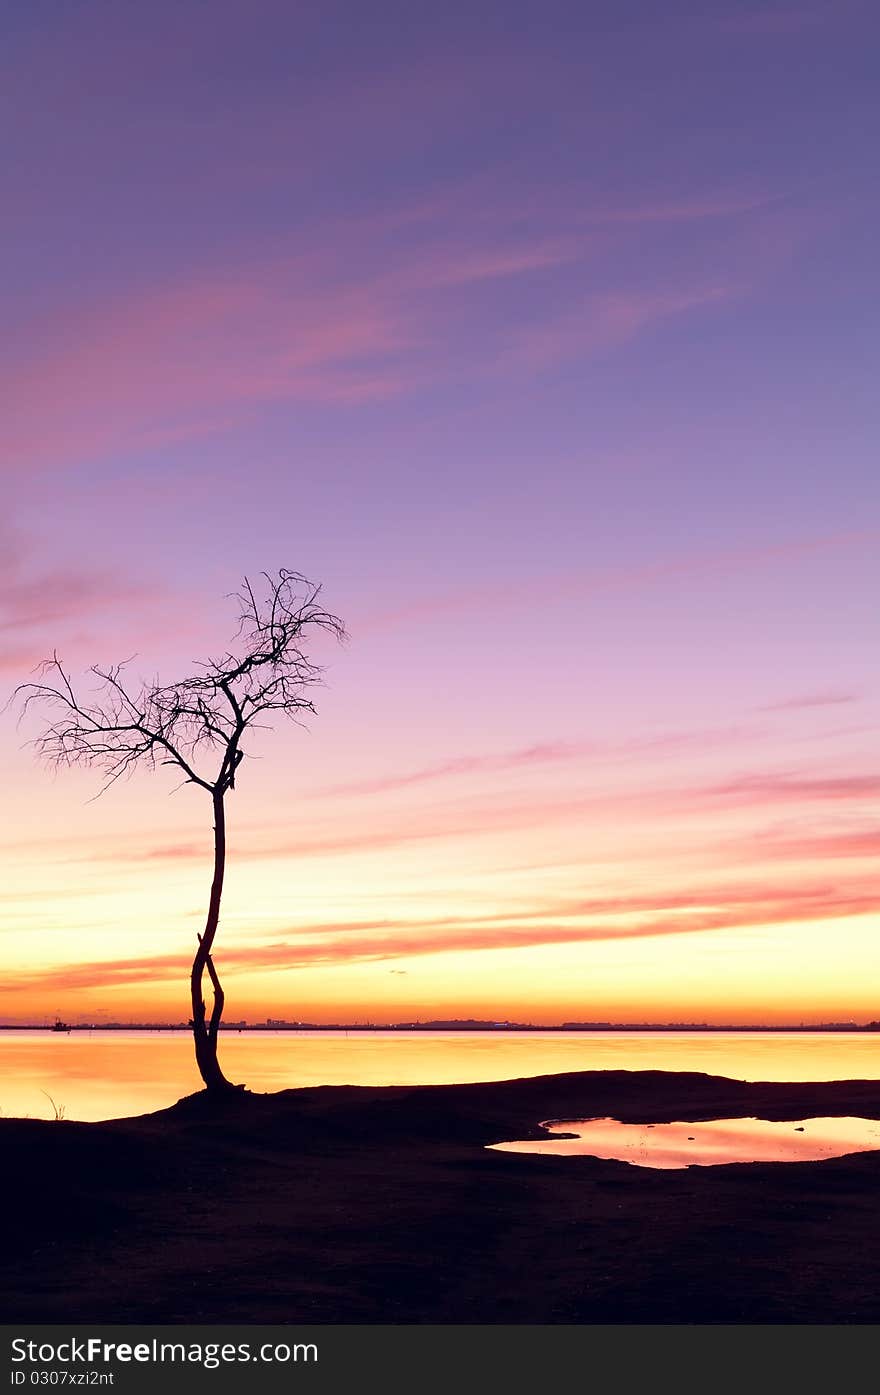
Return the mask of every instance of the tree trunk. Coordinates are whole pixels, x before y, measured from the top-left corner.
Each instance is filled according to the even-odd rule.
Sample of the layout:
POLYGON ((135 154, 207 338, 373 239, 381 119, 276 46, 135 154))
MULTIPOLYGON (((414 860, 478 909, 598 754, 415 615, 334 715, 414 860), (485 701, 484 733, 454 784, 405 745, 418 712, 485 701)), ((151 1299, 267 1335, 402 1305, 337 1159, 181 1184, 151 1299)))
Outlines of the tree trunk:
POLYGON ((214 871, 208 911, 204 933, 199 938, 199 946, 194 959, 191 975, 192 1026, 197 1066, 208 1091, 218 1093, 237 1088, 224 1077, 217 1058, 217 1037, 224 1004, 224 995, 213 962, 211 951, 218 924, 225 868, 226 843, 224 793, 216 789, 213 793, 214 837, 214 871), (207 1012, 203 996, 202 985, 205 968, 212 983, 213 1001, 210 1021, 206 1021, 207 1012))

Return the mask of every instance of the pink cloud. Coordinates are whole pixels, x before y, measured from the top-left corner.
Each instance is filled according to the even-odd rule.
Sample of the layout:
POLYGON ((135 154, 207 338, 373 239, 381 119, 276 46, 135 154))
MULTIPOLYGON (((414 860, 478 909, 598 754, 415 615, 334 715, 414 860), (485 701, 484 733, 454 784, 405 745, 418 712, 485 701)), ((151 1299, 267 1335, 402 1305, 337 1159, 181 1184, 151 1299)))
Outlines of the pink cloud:
POLYGON ((852 693, 836 692, 819 692, 792 697, 758 707, 754 710, 761 712, 780 712, 840 705, 853 703, 858 701, 858 696, 852 693))
POLYGON ((825 859, 857 859, 876 858, 880 853, 880 827, 832 832, 821 831, 789 834, 780 834, 772 830, 764 832, 758 837, 746 840, 737 847, 751 860, 759 855, 763 861, 779 860, 817 863, 825 859))
POLYGON ((613 811, 638 819, 676 813, 688 815, 708 805, 716 809, 764 809, 769 805, 840 803, 849 804, 876 799, 880 793, 880 774, 833 776, 816 776, 769 772, 748 775, 717 784, 600 790, 587 795, 544 799, 460 800, 445 808, 409 809, 377 826, 375 817, 367 830, 356 824, 324 833, 314 830, 301 836, 243 851, 242 856, 272 857, 321 856, 330 854, 381 851, 418 842, 484 836, 520 830, 538 830, 613 811))
POLYGON ((539 207, 523 196, 516 166, 490 170, 481 169, 479 175, 450 184, 406 205, 383 210, 369 218, 370 225, 386 230, 402 227, 435 226, 441 222, 463 229, 492 229, 492 246, 498 246, 497 229, 527 229, 538 224, 544 229, 553 228, 562 250, 571 244, 572 228, 613 229, 616 238, 628 224, 637 230, 652 223, 701 223, 708 220, 735 220, 776 207, 788 197, 786 191, 758 185, 753 179, 744 184, 695 188, 676 197, 640 198, 630 202, 613 201, 587 186, 549 185, 542 189, 539 207))
POLYGON ((827 551, 849 550, 865 545, 875 550, 880 534, 875 528, 765 542, 701 553, 680 554, 662 561, 591 572, 582 570, 556 573, 520 581, 463 586, 423 597, 406 605, 377 611, 365 617, 356 628, 358 636, 399 625, 480 610, 539 607, 560 597, 636 589, 684 577, 709 576, 765 564, 772 564, 827 551))
POLYGON ((20 675, 32 671, 46 655, 37 642, 28 645, 7 645, 0 642, 0 672, 20 675))
POLYGON ((743 9, 720 16, 714 21, 724 33, 750 35, 786 36, 812 31, 817 27, 839 18, 849 7, 845 0, 833 0, 829 3, 824 3, 820 3, 775 6, 766 5, 750 9, 743 9))
POLYGON ((675 200, 630 205, 598 205, 577 215, 577 221, 587 224, 609 224, 618 225, 700 221, 708 219, 727 218, 762 210, 781 201, 782 194, 734 192, 719 192, 700 194, 675 200))
POLYGON ((155 598, 155 587, 149 592, 135 582, 99 567, 44 564, 38 560, 32 547, 18 534, 6 527, 0 535, 0 670, 25 672, 46 657, 47 641, 41 637, 51 625, 53 634, 49 649, 67 634, 74 623, 78 627, 96 617, 130 609, 133 603, 155 598))
MULTIPOLYGON (((289 969, 415 957, 453 951, 498 950, 657 937, 837 919, 877 911, 880 895, 830 894, 807 901, 797 896, 779 901, 760 901, 751 911, 741 906, 648 919, 635 925, 582 924, 576 926, 549 921, 527 926, 497 925, 467 925, 456 928, 429 925, 403 926, 365 935, 333 934, 316 940, 292 943, 287 941, 257 946, 231 947, 218 956, 218 969, 225 975, 269 968, 289 969)), ((163 955, 67 966, 15 975, 0 987, 1 992, 19 992, 24 988, 55 989, 110 988, 144 982, 175 981, 185 975, 189 962, 184 955, 163 955)))
MULTIPOLYGON (((471 285, 544 273, 587 260, 596 241, 571 228, 729 216, 765 206, 765 196, 707 194, 664 204, 619 209, 563 207, 542 221, 540 234, 506 219, 496 206, 483 229, 472 209, 448 199, 409 212, 419 234, 388 247, 388 216, 309 229, 309 252, 253 250, 251 257, 209 271, 195 270, 102 302, 58 304, 53 322, 20 326, 14 354, 0 354, 0 390, 9 402, 0 467, 10 470, 104 456, 115 449, 161 445, 229 430, 272 403, 301 402, 352 407, 396 397, 462 371, 462 345, 471 341, 468 303, 456 292, 471 285)), ((588 354, 618 347, 659 322, 725 302, 740 289, 732 284, 584 295, 579 311, 512 327, 509 344, 471 364, 469 372, 528 371, 566 355, 588 354)), ((406 210, 400 210, 397 225, 407 228, 406 210)))
POLYGON ((615 743, 548 741, 497 754, 453 757, 435 764, 408 771, 331 786, 319 791, 321 795, 380 794, 435 781, 475 774, 492 774, 543 765, 568 764, 585 759, 603 760, 630 759, 653 754, 675 753, 692 749, 725 748, 732 743, 751 739, 761 734, 761 728, 732 726, 688 732, 667 733, 615 743))
POLYGON ((209 430, 214 411, 226 422, 254 404, 282 400, 358 401, 400 390, 399 370, 378 367, 383 360, 403 348, 408 339, 400 321, 368 291, 342 288, 306 293, 287 268, 276 267, 260 275, 156 288, 84 311, 57 326, 49 343, 21 343, 17 364, 5 368, 3 387, 15 406, 8 415, 3 462, 12 469, 104 453, 118 443, 135 444, 156 433, 190 431, 202 421, 209 430))
POLYGON ((880 797, 880 773, 835 776, 827 775, 812 776, 786 772, 774 772, 745 775, 723 783, 694 790, 692 795, 699 800, 720 801, 728 805, 743 802, 750 805, 762 805, 770 803, 858 801, 880 797))
POLYGON ((107 608, 115 603, 114 588, 119 584, 108 576, 71 569, 45 572, 38 576, 10 575, 10 569, 0 563, 0 631, 31 629, 71 618, 81 618, 85 612, 107 608))
POLYGON ((566 357, 597 353, 621 347, 645 330, 674 318, 723 304, 741 293, 742 285, 733 283, 684 288, 671 292, 616 293, 585 297, 577 308, 567 311, 553 320, 540 322, 514 336, 507 361, 538 371, 566 357))
POLYGON ((538 764, 566 762, 589 749, 576 743, 544 743, 495 756, 467 756, 457 757, 412 771, 327 787, 318 792, 325 795, 365 794, 370 795, 392 791, 442 779, 463 775, 491 773, 538 764))
MULTIPOLYGON (((614 813, 621 821, 618 841, 623 849, 630 838, 641 853, 642 836, 637 829, 644 820, 675 815, 689 818, 710 810, 766 810, 769 806, 852 805, 877 798, 880 793, 880 774, 829 776, 794 775, 790 773, 760 772, 717 783, 685 786, 632 786, 626 789, 597 789, 586 796, 575 794, 557 798, 461 797, 443 806, 409 807, 383 817, 349 815, 344 824, 337 818, 279 838, 268 831, 255 838, 252 832, 236 844, 233 855, 240 860, 289 859, 381 852, 425 842, 471 839, 518 831, 534 832, 614 813)), ((203 860, 207 852, 197 844, 185 843, 167 848, 107 847, 103 853, 81 853, 76 860, 108 860, 122 864, 157 861, 166 856, 175 861, 203 860)), ((681 832, 678 839, 684 845, 701 846, 701 836, 681 832)))
POLYGON ((414 362, 425 331, 406 303, 411 294, 550 267, 572 254, 553 242, 485 251, 435 249, 385 273, 364 276, 359 286, 348 284, 338 268, 346 262, 345 245, 329 249, 323 257, 275 261, 256 271, 159 287, 89 309, 73 307, 42 344, 25 334, 14 363, 7 363, 1 384, 14 406, 7 416, 3 464, 10 469, 105 453, 114 446, 184 439, 231 426, 253 407, 282 400, 351 405, 388 398, 411 388, 425 371, 414 362))
POLYGON ((568 236, 505 248, 463 249, 456 253, 446 253, 441 249, 432 253, 427 259, 417 260, 412 268, 401 273, 401 283, 417 289, 467 285, 474 282, 495 280, 558 267, 583 255, 584 248, 582 243, 568 236))

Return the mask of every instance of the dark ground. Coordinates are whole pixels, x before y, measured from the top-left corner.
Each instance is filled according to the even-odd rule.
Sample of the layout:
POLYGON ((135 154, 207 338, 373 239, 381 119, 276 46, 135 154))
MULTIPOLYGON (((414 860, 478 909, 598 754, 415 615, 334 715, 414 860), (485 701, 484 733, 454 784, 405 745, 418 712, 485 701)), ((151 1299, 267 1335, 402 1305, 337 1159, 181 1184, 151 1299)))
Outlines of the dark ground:
POLYGON ((698 1074, 591 1072, 489 1084, 384 1088, 330 1087, 231 1097, 218 1105, 197 1094, 156 1115, 101 1124, 0 1119, 0 1166, 5 1174, 1 1310, 5 1322, 479 1324, 701 1323, 847 1324, 880 1322, 880 1151, 813 1163, 741 1164, 661 1172, 606 1160, 486 1152, 488 1142, 539 1136, 539 1120, 610 1115, 632 1123, 757 1115, 778 1119, 851 1114, 880 1118, 880 1082, 748 1084, 698 1074))

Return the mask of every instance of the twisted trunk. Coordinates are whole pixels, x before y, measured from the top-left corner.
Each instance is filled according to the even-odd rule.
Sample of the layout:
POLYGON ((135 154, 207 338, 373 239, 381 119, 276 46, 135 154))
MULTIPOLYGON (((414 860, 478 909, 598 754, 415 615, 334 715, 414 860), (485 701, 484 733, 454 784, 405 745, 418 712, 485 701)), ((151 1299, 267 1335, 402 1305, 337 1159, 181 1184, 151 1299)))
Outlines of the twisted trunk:
POLYGON ((217 1037, 224 1004, 224 995, 211 955, 211 951, 218 924, 225 869, 226 843, 224 791, 215 787, 212 794, 214 822, 214 870, 205 929, 200 938, 191 973, 192 1026, 197 1066, 208 1091, 217 1093, 235 1088, 224 1076, 217 1059, 217 1037), (202 986, 206 968, 211 982, 213 998, 211 1015, 208 1021, 202 986))

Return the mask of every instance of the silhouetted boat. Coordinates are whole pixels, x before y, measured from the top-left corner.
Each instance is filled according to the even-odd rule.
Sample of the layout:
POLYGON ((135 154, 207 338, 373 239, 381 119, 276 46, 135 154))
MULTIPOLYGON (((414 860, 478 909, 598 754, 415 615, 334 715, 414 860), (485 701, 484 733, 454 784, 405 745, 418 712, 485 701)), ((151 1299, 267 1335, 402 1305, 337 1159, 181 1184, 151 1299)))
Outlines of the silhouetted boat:
POLYGON ((70 1025, 64 1022, 59 1017, 55 1022, 51 1030, 55 1032, 70 1032, 71 1028, 70 1025))

